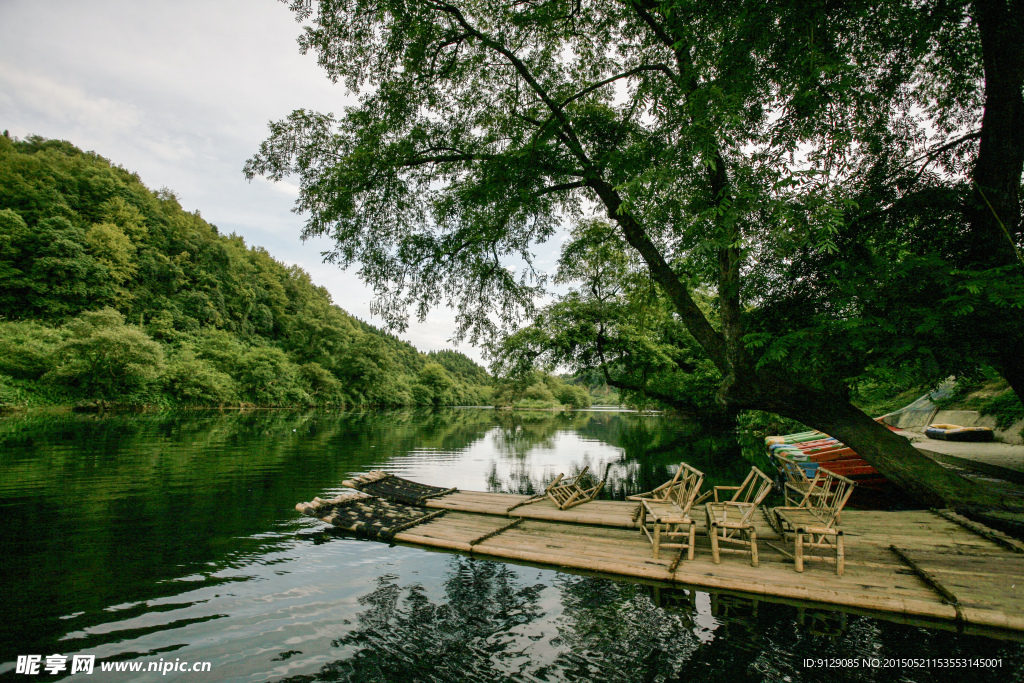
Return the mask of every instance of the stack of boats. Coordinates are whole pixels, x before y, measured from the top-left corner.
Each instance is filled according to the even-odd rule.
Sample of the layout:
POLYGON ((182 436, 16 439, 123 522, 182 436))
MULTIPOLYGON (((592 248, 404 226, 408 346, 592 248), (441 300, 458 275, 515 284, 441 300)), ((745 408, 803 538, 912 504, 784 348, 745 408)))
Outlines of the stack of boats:
POLYGON ((819 467, 856 481, 860 486, 879 487, 887 481, 879 472, 852 449, 836 439, 818 431, 809 431, 792 434, 766 437, 765 442, 777 465, 781 465, 778 455, 797 464, 808 478, 813 478, 819 467))

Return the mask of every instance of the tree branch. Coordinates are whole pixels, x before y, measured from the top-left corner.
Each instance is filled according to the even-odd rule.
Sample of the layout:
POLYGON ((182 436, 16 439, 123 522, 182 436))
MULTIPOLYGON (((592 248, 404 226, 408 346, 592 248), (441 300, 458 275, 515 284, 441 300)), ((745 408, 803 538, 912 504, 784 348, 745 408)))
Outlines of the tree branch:
POLYGON ((643 65, 634 69, 610 77, 592 85, 584 89, 562 101, 558 106, 560 110, 571 102, 599 89, 604 86, 616 81, 647 71, 660 71, 666 73, 674 82, 676 77, 666 65, 660 63, 652 65, 643 65))
POLYGON ((440 155, 429 157, 421 157, 407 160, 399 164, 401 167, 411 167, 423 165, 431 163, 438 163, 462 161, 473 161, 492 160, 498 157, 498 155, 484 154, 474 154, 465 153, 461 154, 440 155))
POLYGON ((586 181, 576 181, 578 182, 565 183, 549 186, 533 193, 531 196, 535 198, 548 194, 568 190, 582 188, 587 186, 586 181))
POLYGON ((452 17, 468 32, 479 40, 487 47, 504 56, 520 76, 531 88, 537 96, 558 119, 568 142, 570 151, 587 167, 591 164, 582 145, 576 136, 568 119, 522 61, 509 49, 482 33, 470 24, 458 8, 441 2, 431 2, 434 6, 452 17))

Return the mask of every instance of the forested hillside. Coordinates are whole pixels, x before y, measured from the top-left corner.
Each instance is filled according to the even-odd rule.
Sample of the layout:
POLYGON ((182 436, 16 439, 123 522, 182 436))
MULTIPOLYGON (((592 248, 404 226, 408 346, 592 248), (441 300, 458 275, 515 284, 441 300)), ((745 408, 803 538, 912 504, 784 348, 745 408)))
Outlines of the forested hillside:
POLYGON ((0 405, 64 404, 85 401, 165 405, 210 405, 246 403, 261 405, 339 405, 490 404, 490 377, 484 369, 457 351, 421 353, 409 344, 345 313, 301 268, 282 264, 261 248, 247 246, 239 235, 222 235, 198 214, 184 211, 170 190, 150 191, 136 175, 67 142, 31 137, 24 140, 0 138, 0 405))

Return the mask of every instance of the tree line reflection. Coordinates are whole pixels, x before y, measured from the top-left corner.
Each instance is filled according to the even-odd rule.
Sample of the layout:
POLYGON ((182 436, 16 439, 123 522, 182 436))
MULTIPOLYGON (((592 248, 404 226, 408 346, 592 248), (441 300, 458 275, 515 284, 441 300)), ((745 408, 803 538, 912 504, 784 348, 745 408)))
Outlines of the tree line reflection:
MULTIPOLYGON (((1024 652, 1019 644, 890 623, 865 617, 764 602, 752 597, 712 594, 678 588, 661 589, 646 585, 546 571, 452 555, 441 596, 431 597, 431 587, 415 583, 400 585, 394 576, 381 577, 376 587, 358 600, 362 609, 354 619, 339 626, 339 637, 332 642, 339 657, 313 673, 281 679, 283 683, 326 681, 357 681, 365 683, 462 681, 496 683, 528 681, 751 681, 808 680, 806 658, 928 658, 941 651, 943 657, 1001 658, 1011 672, 1024 664, 1024 652)), ((830 681, 891 680, 895 670, 831 670, 830 681)), ((1008 671, 976 670, 975 681, 1002 681, 1008 671)))

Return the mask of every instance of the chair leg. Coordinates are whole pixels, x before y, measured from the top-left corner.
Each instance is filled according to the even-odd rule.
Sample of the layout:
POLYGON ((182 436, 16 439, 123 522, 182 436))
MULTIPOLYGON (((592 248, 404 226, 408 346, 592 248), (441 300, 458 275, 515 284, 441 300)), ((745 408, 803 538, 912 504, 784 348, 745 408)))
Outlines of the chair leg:
POLYGON ((797 528, 795 536, 795 552, 794 556, 795 564, 795 570, 798 572, 803 572, 803 536, 804 532, 802 528, 797 528))
POLYGON ((748 530, 748 539, 750 544, 751 558, 751 566, 755 568, 759 566, 759 561, 757 545, 756 529, 752 526, 748 530))
POLYGON ((713 562, 716 564, 720 564, 720 555, 718 539, 718 529, 717 522, 712 522, 711 527, 709 530, 709 536, 711 544, 713 562))
POLYGON ((842 531, 838 531, 836 537, 836 571, 837 575, 842 576, 844 572, 845 557, 844 548, 844 540, 842 531))
POLYGON ((693 560, 694 556, 694 553, 696 525, 695 522, 691 521, 689 527, 688 559, 689 560, 693 560))
POLYGON ((654 523, 653 536, 653 555, 654 559, 659 559, 660 539, 660 522, 656 519, 654 523))

